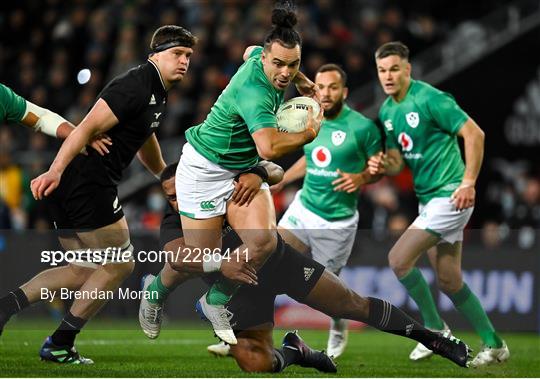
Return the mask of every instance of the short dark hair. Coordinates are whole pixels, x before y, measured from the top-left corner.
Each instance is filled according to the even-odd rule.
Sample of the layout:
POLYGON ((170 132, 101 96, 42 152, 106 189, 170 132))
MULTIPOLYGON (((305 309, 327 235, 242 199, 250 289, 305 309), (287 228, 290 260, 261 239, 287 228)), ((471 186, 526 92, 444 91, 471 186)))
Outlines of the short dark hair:
POLYGON ((375 54, 375 59, 380 59, 385 58, 392 55, 396 55, 403 59, 409 60, 409 49, 406 45, 399 41, 393 41, 384 44, 378 48, 375 54))
POLYGON ((273 26, 272 30, 267 34, 264 40, 264 48, 268 50, 273 42, 277 42, 285 48, 293 48, 298 45, 302 46, 302 40, 298 32, 294 28, 297 22, 297 18, 293 4, 289 1, 285 1, 276 4, 275 8, 272 11, 271 21, 273 26))
POLYGON ((150 50, 154 52, 158 52, 174 46, 193 47, 197 42, 197 38, 189 31, 181 26, 173 25, 166 25, 158 28, 153 34, 150 45, 150 50), (161 50, 160 47, 167 47, 161 50))
POLYGON ((346 86, 347 80, 347 75, 343 68, 337 64, 331 63, 327 64, 325 64, 320 67, 316 72, 316 74, 325 72, 336 71, 340 74, 341 80, 344 87, 346 86))
POLYGON ((160 182, 162 183, 174 177, 177 169, 178 162, 175 163, 167 165, 160 175, 160 182))

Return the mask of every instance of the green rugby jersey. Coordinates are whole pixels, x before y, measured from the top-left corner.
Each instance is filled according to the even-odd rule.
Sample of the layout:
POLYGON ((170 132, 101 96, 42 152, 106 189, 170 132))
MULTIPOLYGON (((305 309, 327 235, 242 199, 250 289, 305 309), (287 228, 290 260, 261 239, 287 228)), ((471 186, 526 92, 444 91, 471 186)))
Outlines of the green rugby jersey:
POLYGON ((439 90, 424 82, 411 79, 411 83, 405 98, 397 104, 390 96, 384 102, 379 112, 379 118, 384 123, 387 140, 387 147, 400 150, 406 163, 412 171, 415 191, 420 203, 425 204, 434 197, 449 197, 460 184, 464 174, 464 164, 457 139, 457 133, 469 117, 457 104, 452 95, 439 90))
POLYGON ((20 122, 24 116, 26 109, 26 103, 25 99, 18 95, 12 90, 8 87, 0 83, 0 121, 15 122, 20 122))
POLYGON ((276 113, 283 100, 284 92, 274 88, 267 78, 263 70, 261 59, 262 47, 257 47, 251 52, 250 56, 239 69, 216 101, 204 122, 187 130, 186 139, 198 152, 209 160, 228 169, 245 169, 256 164, 259 159, 255 143, 251 136, 251 134, 262 128, 276 127, 276 113))
POLYGON ((358 194, 339 191, 334 191, 332 182, 339 177, 337 169, 347 173, 358 173, 363 171, 369 158, 382 150, 380 133, 374 122, 345 105, 337 118, 330 120, 323 120, 320 131, 316 139, 303 147, 306 159, 306 173, 300 198, 304 206, 321 217, 329 221, 341 219, 353 216, 356 210, 358 194))

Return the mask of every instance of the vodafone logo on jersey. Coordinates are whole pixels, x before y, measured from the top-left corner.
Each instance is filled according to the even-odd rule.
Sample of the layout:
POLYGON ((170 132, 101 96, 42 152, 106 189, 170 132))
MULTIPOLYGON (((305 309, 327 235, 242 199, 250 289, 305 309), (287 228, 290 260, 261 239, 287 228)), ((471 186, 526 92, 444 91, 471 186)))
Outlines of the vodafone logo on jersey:
POLYGON ((318 146, 314 148, 312 152, 311 157, 316 166, 323 168, 328 166, 331 162, 332 157, 329 149, 323 146, 318 146))
POLYGON ((407 152, 411 151, 413 148, 413 140, 407 133, 401 132, 398 137, 398 141, 402 148, 402 151, 407 152))

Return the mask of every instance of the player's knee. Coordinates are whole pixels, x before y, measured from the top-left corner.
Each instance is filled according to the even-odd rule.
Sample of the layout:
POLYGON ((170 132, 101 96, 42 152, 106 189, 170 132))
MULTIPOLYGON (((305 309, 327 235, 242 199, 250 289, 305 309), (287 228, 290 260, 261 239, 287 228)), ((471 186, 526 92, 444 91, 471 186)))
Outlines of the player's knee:
POLYGON ((110 279, 115 281, 120 280, 122 281, 128 277, 133 271, 135 266, 135 262, 124 262, 126 263, 121 263, 109 264, 105 267, 110 279))
POLYGON ((409 263, 398 254, 391 252, 388 256, 388 262, 389 266, 398 278, 400 278, 404 276, 409 272, 412 267, 409 263))
POLYGON ((72 276, 77 280, 79 285, 82 285, 90 276, 90 275, 96 270, 91 268, 70 264, 69 266, 72 276))
POLYGON ((272 346, 267 346, 263 341, 259 341, 252 339, 243 338, 238 340, 238 344, 232 350, 238 365, 244 372, 273 372, 273 362, 274 358, 272 346))
POLYGON ((438 276, 437 281, 438 286, 440 290, 446 294, 453 294, 457 292, 461 289, 462 285, 462 280, 460 275, 447 275, 443 276, 438 276))
POLYGON ((126 255, 122 255, 122 261, 109 264, 106 265, 106 270, 111 278, 111 279, 116 280, 123 280, 127 278, 133 271, 135 267, 135 263, 133 259, 133 246, 129 240, 119 249, 126 255))

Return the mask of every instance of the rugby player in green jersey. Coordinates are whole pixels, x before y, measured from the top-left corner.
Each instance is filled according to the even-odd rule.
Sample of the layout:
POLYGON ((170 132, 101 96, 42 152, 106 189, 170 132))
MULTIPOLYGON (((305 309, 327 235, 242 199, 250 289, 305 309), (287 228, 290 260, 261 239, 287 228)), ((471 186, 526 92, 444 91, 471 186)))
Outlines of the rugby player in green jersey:
MULTIPOLYGON (((258 270, 272 253, 280 250, 283 243, 276 230, 275 213, 271 196, 266 184, 257 192, 251 193, 235 186, 234 178, 241 172, 253 168, 260 159, 272 160, 297 149, 315 138, 318 132, 323 113, 308 118, 306 131, 296 133, 282 133, 277 130, 276 112, 283 100, 284 92, 292 82, 302 95, 317 96, 315 84, 299 71, 301 55, 301 37, 294 28, 297 21, 296 16, 290 5, 286 3, 276 7, 272 12, 273 28, 266 37, 263 47, 249 47, 244 54, 245 61, 218 98, 204 122, 186 131, 186 143, 177 169, 176 182, 177 196, 182 199, 179 209, 184 230, 186 244, 211 252, 221 248, 221 231, 225 216, 232 227, 240 236, 246 247, 245 251, 251 265, 258 270), (246 199, 249 206, 240 206, 246 199)), ((225 307, 238 286, 230 281, 217 281, 197 303, 197 309, 211 322, 218 337, 231 344, 237 343, 225 307)), ((205 272, 219 271, 221 266, 220 254, 208 262, 198 262, 205 272)), ((190 264, 197 264, 188 257, 190 264)))
MULTIPOLYGON (((390 251, 388 258, 390 267, 419 307, 426 327, 435 330, 448 330, 448 326, 440 317, 428 285, 421 272, 415 266, 419 257, 426 251, 436 275, 439 288, 450 298, 456 308, 470 323, 483 341, 483 347, 471 363, 472 368, 507 361, 510 355, 507 345, 497 334, 479 300, 463 281, 461 267, 463 231, 473 211, 475 200, 475 185, 482 163, 484 148, 484 132, 458 105, 452 96, 435 88, 424 82, 412 79, 408 48, 400 42, 391 42, 381 46, 375 53, 376 65, 381 86, 388 97, 379 111, 379 118, 383 122, 387 139, 387 152, 370 159, 368 165, 372 174, 397 175, 405 163, 412 170, 415 191, 419 202, 419 215, 390 251), (464 139, 465 164, 462 159, 457 136, 464 139)), ((412 361, 429 357, 433 352, 419 343, 409 356, 412 361)))

